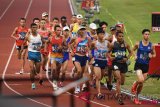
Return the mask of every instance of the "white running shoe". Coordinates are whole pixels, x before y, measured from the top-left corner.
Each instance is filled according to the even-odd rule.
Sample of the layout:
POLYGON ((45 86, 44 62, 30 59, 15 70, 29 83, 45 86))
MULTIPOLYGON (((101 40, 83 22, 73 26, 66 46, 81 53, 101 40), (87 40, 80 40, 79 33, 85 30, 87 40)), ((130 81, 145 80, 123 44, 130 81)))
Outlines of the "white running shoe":
POLYGON ((22 74, 24 73, 24 69, 21 69, 19 73, 22 74))
POLYGON ((74 78, 75 71, 75 67, 73 67, 70 75, 71 78, 74 78))
POLYGON ((87 87, 85 83, 82 85, 82 90, 81 88, 82 92, 87 91, 87 87))
POLYGON ((35 83, 32 83, 31 88, 34 90, 36 87, 35 83))
POLYGON ((76 94, 80 93, 80 86, 76 86, 75 89, 74 93, 76 94))
POLYGON ((54 91, 58 90, 57 81, 53 80, 52 86, 53 84, 53 89, 54 91))

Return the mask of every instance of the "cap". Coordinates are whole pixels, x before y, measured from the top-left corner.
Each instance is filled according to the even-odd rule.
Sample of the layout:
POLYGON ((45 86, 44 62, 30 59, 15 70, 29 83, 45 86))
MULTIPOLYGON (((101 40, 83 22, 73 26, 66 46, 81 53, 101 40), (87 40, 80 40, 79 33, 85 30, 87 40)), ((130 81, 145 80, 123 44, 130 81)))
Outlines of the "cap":
POLYGON ((116 30, 116 27, 115 26, 111 26, 110 29, 111 31, 116 30))
POLYGON ((78 31, 82 29, 86 29, 86 27, 84 26, 80 26, 78 30, 78 31))
POLYGON ((95 23, 91 23, 89 26, 89 28, 93 29, 97 29, 97 25, 95 23))
POLYGON ((42 15, 42 17, 47 16, 48 16, 48 13, 47 12, 43 12, 42 15))
POLYGON ((69 30, 71 29, 67 26, 65 26, 64 28, 63 26, 63 31, 69 30))
POLYGON ((78 18, 76 19, 82 19, 84 17, 80 14, 79 13, 76 17, 78 18))

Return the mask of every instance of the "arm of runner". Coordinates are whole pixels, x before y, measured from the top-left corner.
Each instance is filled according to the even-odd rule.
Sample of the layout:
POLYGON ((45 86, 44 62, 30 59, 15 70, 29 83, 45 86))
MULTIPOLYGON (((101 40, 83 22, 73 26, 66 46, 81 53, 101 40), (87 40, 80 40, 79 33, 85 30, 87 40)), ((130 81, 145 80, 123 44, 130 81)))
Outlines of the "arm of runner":
POLYGON ((135 61, 137 58, 137 56, 135 52, 139 47, 137 46, 139 46, 139 42, 137 42, 134 46, 132 50, 132 54, 133 54, 135 61))
POLYGON ((74 48, 76 39, 74 38, 72 38, 70 43, 69 44, 69 45, 71 56, 74 56, 74 48))
POLYGON ((156 57, 155 45, 156 44, 152 45, 152 51, 149 55, 150 58, 152 58, 156 57))
POLYGON ((123 60, 125 62, 127 62, 128 58, 129 60, 132 55, 132 51, 129 44, 126 43, 126 49, 127 49, 129 54, 128 55, 125 59, 124 57, 123 60))
POLYGON ((16 38, 16 33, 18 29, 18 27, 16 27, 11 35, 11 37, 15 39, 16 40, 20 39, 17 37, 16 38))
POLYGON ((112 55, 112 52, 114 44, 112 42, 109 47, 108 56, 112 61, 116 58, 112 55))

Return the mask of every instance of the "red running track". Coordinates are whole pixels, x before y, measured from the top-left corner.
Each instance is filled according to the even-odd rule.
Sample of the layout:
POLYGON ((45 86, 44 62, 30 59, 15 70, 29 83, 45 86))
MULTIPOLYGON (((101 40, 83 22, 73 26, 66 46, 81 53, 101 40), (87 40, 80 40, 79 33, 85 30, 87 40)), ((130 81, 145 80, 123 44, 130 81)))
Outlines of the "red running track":
MULTIPOLYGON (((21 78, 20 81, 5 81, 2 85, 2 95, 18 95, 16 96, 23 95, 34 95, 30 98, 17 99, 11 101, 13 101, 17 104, 27 105, 31 106, 42 107, 52 107, 52 99, 49 97, 32 97, 34 96, 38 96, 42 94, 52 94, 53 90, 51 84, 47 81, 45 81, 43 86, 40 86, 37 80, 37 88, 36 90, 32 90, 30 81, 21 81, 21 79, 25 78, 29 78, 29 74, 18 75, 14 73, 18 72, 20 70, 19 63, 17 60, 16 55, 16 51, 13 46, 14 46, 14 40, 10 38, 10 36, 13 30, 18 24, 18 19, 21 17, 26 17, 27 19, 27 27, 31 23, 33 18, 37 17, 41 18, 41 13, 45 11, 49 13, 50 13, 50 20, 54 17, 58 17, 65 16, 69 19, 71 18, 71 13, 70 8, 68 2, 68 0, 1 0, 0 3, 0 39, 0 60, 1 58, 0 65, 0 75, 5 77, 5 78, 9 77, 16 78, 21 78), (12 4, 9 6, 10 2, 12 4), (2 16, 1 18, 2 14, 4 14, 3 17, 2 16), (13 48, 13 52, 12 54, 12 50, 13 48)), ((94 95, 96 94, 96 90, 95 89, 91 89, 90 94, 91 92, 91 99, 90 103, 92 107, 117 107, 119 106, 113 97, 113 99, 111 99, 97 100, 94 95)), ((71 93, 67 92, 58 97, 58 103, 57 101, 58 107, 70 107, 70 94, 71 93)), ((125 103, 124 107, 143 107, 147 106, 150 107, 157 106, 153 105, 144 104, 142 105, 135 105, 128 99, 127 99, 123 102, 125 103)), ((84 107, 87 103, 79 98, 80 93, 79 95, 74 95, 75 101, 75 106, 78 107, 84 107)), ((26 73, 30 72, 29 71, 28 63, 26 63, 25 70, 26 73)), ((71 71, 72 66, 73 66, 71 61, 69 64, 68 71, 71 71)), ((103 93, 114 93, 114 91, 110 92, 103 88, 103 93)), ((65 84, 69 84, 71 82, 66 81, 65 84)), ((44 75, 45 77, 45 72, 44 75)))

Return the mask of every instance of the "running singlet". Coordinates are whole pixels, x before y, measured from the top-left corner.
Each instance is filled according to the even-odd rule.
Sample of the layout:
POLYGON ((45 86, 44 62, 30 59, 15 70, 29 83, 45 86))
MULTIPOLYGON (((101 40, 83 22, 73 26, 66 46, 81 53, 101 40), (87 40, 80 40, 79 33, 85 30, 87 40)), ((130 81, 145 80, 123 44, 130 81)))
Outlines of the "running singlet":
POLYGON ((112 61, 115 62, 120 61, 124 58, 126 58, 126 47, 125 43, 120 44, 116 41, 115 40, 112 52, 112 55, 116 58, 112 61))
POLYGON ((108 46, 107 48, 108 41, 106 41, 106 40, 102 43, 97 40, 95 46, 96 48, 94 50, 94 59, 103 60, 107 60, 107 58, 108 46))
MULTIPOLYGON (((68 37, 66 41, 68 47, 69 42, 71 41, 71 37, 68 37)), ((68 48, 66 49, 64 49, 63 52, 67 52, 68 54, 69 50, 68 48)))
POLYGON ((76 22, 73 26, 73 28, 72 32, 77 33, 77 32, 79 28, 79 24, 77 23, 76 22))
MULTIPOLYGON (((38 32, 41 36, 43 40, 49 40, 49 34, 48 30, 44 31, 40 30, 38 30, 38 32)), ((44 52, 44 48, 41 49, 41 53, 44 54, 46 53, 48 56, 49 52, 49 45, 47 48, 47 52, 48 53, 44 52)))
POLYGON ((63 57, 63 53, 61 49, 60 51, 58 48, 60 46, 62 46, 63 38, 64 37, 60 36, 59 39, 54 38, 57 36, 53 36, 51 42, 51 57, 56 58, 62 58, 63 57))
POLYGON ((150 41, 149 44, 147 46, 143 46, 142 41, 140 41, 139 46, 137 53, 137 57, 136 62, 143 64, 149 64, 149 59, 150 61, 149 54, 150 52, 151 54, 152 50, 152 44, 150 41))
POLYGON ((81 54, 86 55, 87 52, 88 40, 87 38, 83 40, 81 39, 83 38, 78 37, 77 40, 78 41, 76 45, 76 53, 80 53, 81 54))
POLYGON ((42 39, 47 40, 49 39, 49 34, 48 30, 44 31, 40 30, 38 30, 38 33, 41 35, 42 39))
MULTIPOLYGON (((28 28, 24 27, 26 28, 23 28, 19 26, 16 32, 16 37, 20 38, 17 40, 16 41, 16 45, 18 46, 22 46, 23 45, 26 34, 28 32, 28 28)), ((24 46, 28 45, 26 44, 28 43, 24 44, 24 46)))
POLYGON ((41 37, 38 33, 37 36, 33 36, 32 33, 29 37, 28 51, 35 52, 40 52, 40 47, 41 49, 42 43, 41 37))

